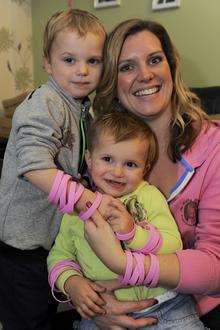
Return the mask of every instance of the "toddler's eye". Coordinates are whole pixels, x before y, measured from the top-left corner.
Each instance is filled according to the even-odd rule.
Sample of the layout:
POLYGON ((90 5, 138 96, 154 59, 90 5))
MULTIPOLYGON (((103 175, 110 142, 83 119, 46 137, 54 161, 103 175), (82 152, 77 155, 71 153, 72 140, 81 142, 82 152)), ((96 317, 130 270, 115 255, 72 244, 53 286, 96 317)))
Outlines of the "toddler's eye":
POLYGON ((109 156, 104 156, 102 159, 106 162, 110 162, 111 161, 111 157, 109 156))

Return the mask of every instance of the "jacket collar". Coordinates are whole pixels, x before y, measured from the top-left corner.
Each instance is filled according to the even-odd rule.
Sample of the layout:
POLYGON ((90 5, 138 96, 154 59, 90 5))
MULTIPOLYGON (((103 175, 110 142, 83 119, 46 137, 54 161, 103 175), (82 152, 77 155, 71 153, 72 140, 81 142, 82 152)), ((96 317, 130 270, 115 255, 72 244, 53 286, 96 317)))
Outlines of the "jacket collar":
POLYGON ((169 202, 171 201, 181 192, 191 179, 195 172, 195 169, 202 165, 207 158, 210 151, 217 143, 220 143, 220 130, 219 132, 220 125, 220 121, 214 121, 210 124, 206 123, 190 149, 182 155, 182 159, 180 160, 179 165, 185 169, 183 173, 171 191, 169 198, 166 200, 169 202), (216 135, 214 139, 215 133, 216 135))

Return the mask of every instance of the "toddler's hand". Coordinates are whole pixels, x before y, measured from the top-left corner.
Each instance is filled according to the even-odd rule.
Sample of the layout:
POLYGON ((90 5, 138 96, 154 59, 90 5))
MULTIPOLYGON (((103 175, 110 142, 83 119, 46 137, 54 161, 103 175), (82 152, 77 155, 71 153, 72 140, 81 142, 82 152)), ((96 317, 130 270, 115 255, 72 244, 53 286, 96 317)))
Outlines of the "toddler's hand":
POLYGON ((109 215, 112 213, 112 208, 111 204, 116 200, 115 198, 109 195, 105 194, 103 194, 102 200, 100 205, 98 209, 99 213, 105 218, 103 219, 108 219, 109 215))
POLYGON ((134 227, 134 222, 133 218, 127 210, 123 203, 119 200, 115 199, 113 200, 112 200, 110 205, 111 207, 111 213, 109 217, 108 218, 108 222, 110 225, 113 231, 121 234, 125 234, 130 232, 134 227))
POLYGON ((69 295, 71 299, 74 306, 80 315, 84 318, 89 319, 92 317, 99 315, 105 315, 105 309, 101 307, 105 306, 105 301, 101 298, 100 293, 103 293, 106 289, 84 277, 78 276, 70 276, 65 283, 65 290, 69 295))

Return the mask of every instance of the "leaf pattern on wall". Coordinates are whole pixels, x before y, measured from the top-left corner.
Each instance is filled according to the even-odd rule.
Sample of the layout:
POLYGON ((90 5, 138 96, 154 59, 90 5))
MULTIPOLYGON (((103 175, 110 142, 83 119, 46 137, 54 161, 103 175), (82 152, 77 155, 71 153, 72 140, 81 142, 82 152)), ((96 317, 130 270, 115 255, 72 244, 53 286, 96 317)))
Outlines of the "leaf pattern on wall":
POLYGON ((4 51, 6 51, 12 47, 13 47, 14 43, 13 38, 13 34, 9 32, 9 30, 4 27, 3 26, 0 30, 0 53, 4 51))
MULTIPOLYGON (((13 76, 15 87, 17 91, 22 92, 28 89, 33 86, 33 81, 32 72, 28 64, 32 54, 32 36, 27 36, 26 40, 20 41, 16 41, 16 36, 10 31, 10 27, 0 27, 0 56, 2 57, 9 74, 13 76), (13 62, 13 58, 17 60, 13 62)), ((29 2, 26 0, 11 0, 11 2, 15 2, 19 6, 25 3, 27 4, 29 2)))

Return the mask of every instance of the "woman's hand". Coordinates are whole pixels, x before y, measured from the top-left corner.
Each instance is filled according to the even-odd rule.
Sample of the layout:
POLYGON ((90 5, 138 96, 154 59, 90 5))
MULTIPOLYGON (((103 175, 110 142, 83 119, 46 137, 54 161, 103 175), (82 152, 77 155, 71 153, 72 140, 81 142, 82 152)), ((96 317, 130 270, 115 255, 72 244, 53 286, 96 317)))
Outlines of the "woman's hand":
POLYGON ((103 293, 105 290, 105 288, 83 277, 77 275, 69 277, 65 283, 65 290, 69 295, 74 306, 80 315, 84 318, 88 319, 97 315, 105 314, 105 308, 104 310, 105 301, 101 298, 100 293, 103 293))
POLYGON ((104 307, 106 311, 106 315, 98 316, 93 319, 97 325, 102 329, 108 330, 132 329, 136 329, 156 324, 158 319, 151 317, 135 319, 131 316, 127 315, 126 314, 142 310, 149 307, 154 305, 156 302, 154 298, 143 301, 137 301, 139 302, 131 301, 118 301, 113 294, 109 292, 101 293, 102 298, 104 299, 106 303, 104 307))
POLYGON ((126 257, 124 252, 119 242, 111 228, 107 222, 103 218, 99 211, 95 211, 91 218, 91 219, 86 221, 84 229, 85 229, 85 237, 93 250, 96 254, 108 268, 109 268, 114 272, 118 274, 123 274, 126 266, 126 257))

